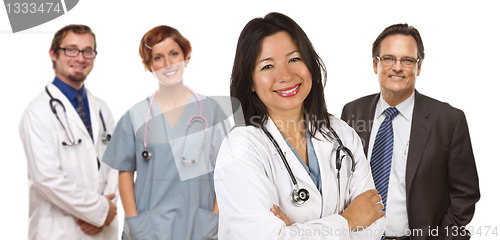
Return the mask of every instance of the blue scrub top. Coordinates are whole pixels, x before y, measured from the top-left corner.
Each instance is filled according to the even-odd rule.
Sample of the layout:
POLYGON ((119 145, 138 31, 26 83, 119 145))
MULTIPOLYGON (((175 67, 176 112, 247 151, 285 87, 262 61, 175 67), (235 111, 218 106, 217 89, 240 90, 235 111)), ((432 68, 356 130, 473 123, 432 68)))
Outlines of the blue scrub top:
POLYGON ((216 102, 208 98, 200 96, 203 109, 203 116, 207 119, 209 127, 205 137, 205 126, 203 122, 198 120, 193 121, 186 136, 187 123, 191 117, 200 113, 199 104, 193 96, 175 125, 171 127, 154 100, 147 128, 147 149, 152 155, 150 160, 143 159, 142 154, 144 150, 144 131, 149 102, 149 98, 137 104, 124 114, 117 124, 111 140, 103 157, 103 162, 120 171, 136 172, 136 177, 134 191, 138 216, 125 218, 123 239, 217 239, 218 214, 212 214, 215 196, 213 180, 213 169, 220 144, 228 132, 229 124, 225 115, 216 102), (202 156, 194 164, 182 162, 181 155, 189 159, 196 158, 200 152, 202 156), (180 152, 184 139, 186 140, 183 153, 180 152))
POLYGON ((309 175, 319 191, 321 195, 322 193, 322 188, 321 175, 318 161, 312 141, 309 132, 306 132, 307 145, 307 149, 309 164, 309 166, 306 165, 305 162, 298 153, 284 136, 282 135, 285 140, 287 144, 291 149, 306 171, 309 175))

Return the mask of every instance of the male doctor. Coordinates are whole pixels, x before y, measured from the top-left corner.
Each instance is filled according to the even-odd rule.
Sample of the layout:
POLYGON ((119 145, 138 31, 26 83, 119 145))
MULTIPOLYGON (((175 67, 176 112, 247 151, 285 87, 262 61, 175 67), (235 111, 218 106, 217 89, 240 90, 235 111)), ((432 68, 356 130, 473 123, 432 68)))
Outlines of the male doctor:
POLYGON ((96 53, 95 35, 89 27, 82 25, 68 25, 55 33, 49 53, 52 60, 56 77, 28 106, 21 120, 19 128, 27 159, 29 183, 29 239, 118 239, 117 220, 114 220, 116 214, 115 195, 117 191, 117 172, 99 161, 105 149, 109 137, 105 130, 112 131, 114 124, 109 108, 103 101, 93 96, 84 86, 84 81, 92 69, 96 53))

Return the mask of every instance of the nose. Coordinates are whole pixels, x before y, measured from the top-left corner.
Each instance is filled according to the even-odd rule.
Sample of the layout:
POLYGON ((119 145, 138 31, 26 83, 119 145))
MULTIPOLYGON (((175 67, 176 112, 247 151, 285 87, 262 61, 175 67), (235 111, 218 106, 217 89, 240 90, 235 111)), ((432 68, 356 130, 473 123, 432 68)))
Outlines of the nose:
POLYGON ((172 66, 179 63, 180 61, 180 59, 179 58, 175 58, 167 57, 164 61, 165 67, 170 66, 172 66))
POLYGON ((276 74, 276 78, 279 82, 283 82, 288 81, 292 78, 293 72, 292 74, 292 69, 286 64, 283 65, 277 68, 277 69, 275 73, 276 74))
POLYGON ((401 63, 401 60, 397 60, 396 62, 392 67, 394 71, 400 71, 404 68, 403 67, 401 63))
POLYGON ((169 66, 173 64, 173 63, 172 59, 168 58, 166 58, 165 61, 165 66, 169 66))
POLYGON ((85 58, 83 56, 83 52, 79 51, 81 52, 77 52, 79 53, 73 58, 76 60, 81 62, 85 60, 85 58))

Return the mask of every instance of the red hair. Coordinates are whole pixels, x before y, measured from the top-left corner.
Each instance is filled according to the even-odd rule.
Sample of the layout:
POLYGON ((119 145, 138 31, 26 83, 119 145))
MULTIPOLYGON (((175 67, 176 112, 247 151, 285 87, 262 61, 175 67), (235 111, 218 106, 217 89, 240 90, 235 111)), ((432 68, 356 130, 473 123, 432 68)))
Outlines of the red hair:
POLYGON ((141 57, 143 63, 146 70, 151 71, 150 67, 152 59, 152 47, 157 44, 170 37, 179 45, 184 55, 186 61, 191 58, 191 50, 192 50, 190 42, 186 38, 182 36, 178 30, 172 27, 164 25, 160 25, 150 30, 145 34, 141 40, 139 48, 139 53, 141 57))

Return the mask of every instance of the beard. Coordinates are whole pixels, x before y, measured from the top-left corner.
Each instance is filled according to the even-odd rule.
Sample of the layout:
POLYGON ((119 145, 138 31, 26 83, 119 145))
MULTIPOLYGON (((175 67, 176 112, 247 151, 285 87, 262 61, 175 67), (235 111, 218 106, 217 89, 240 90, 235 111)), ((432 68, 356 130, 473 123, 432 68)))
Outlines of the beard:
POLYGON ((86 75, 82 73, 76 73, 74 74, 70 74, 68 77, 69 80, 75 83, 81 83, 85 81, 86 79, 86 75))

